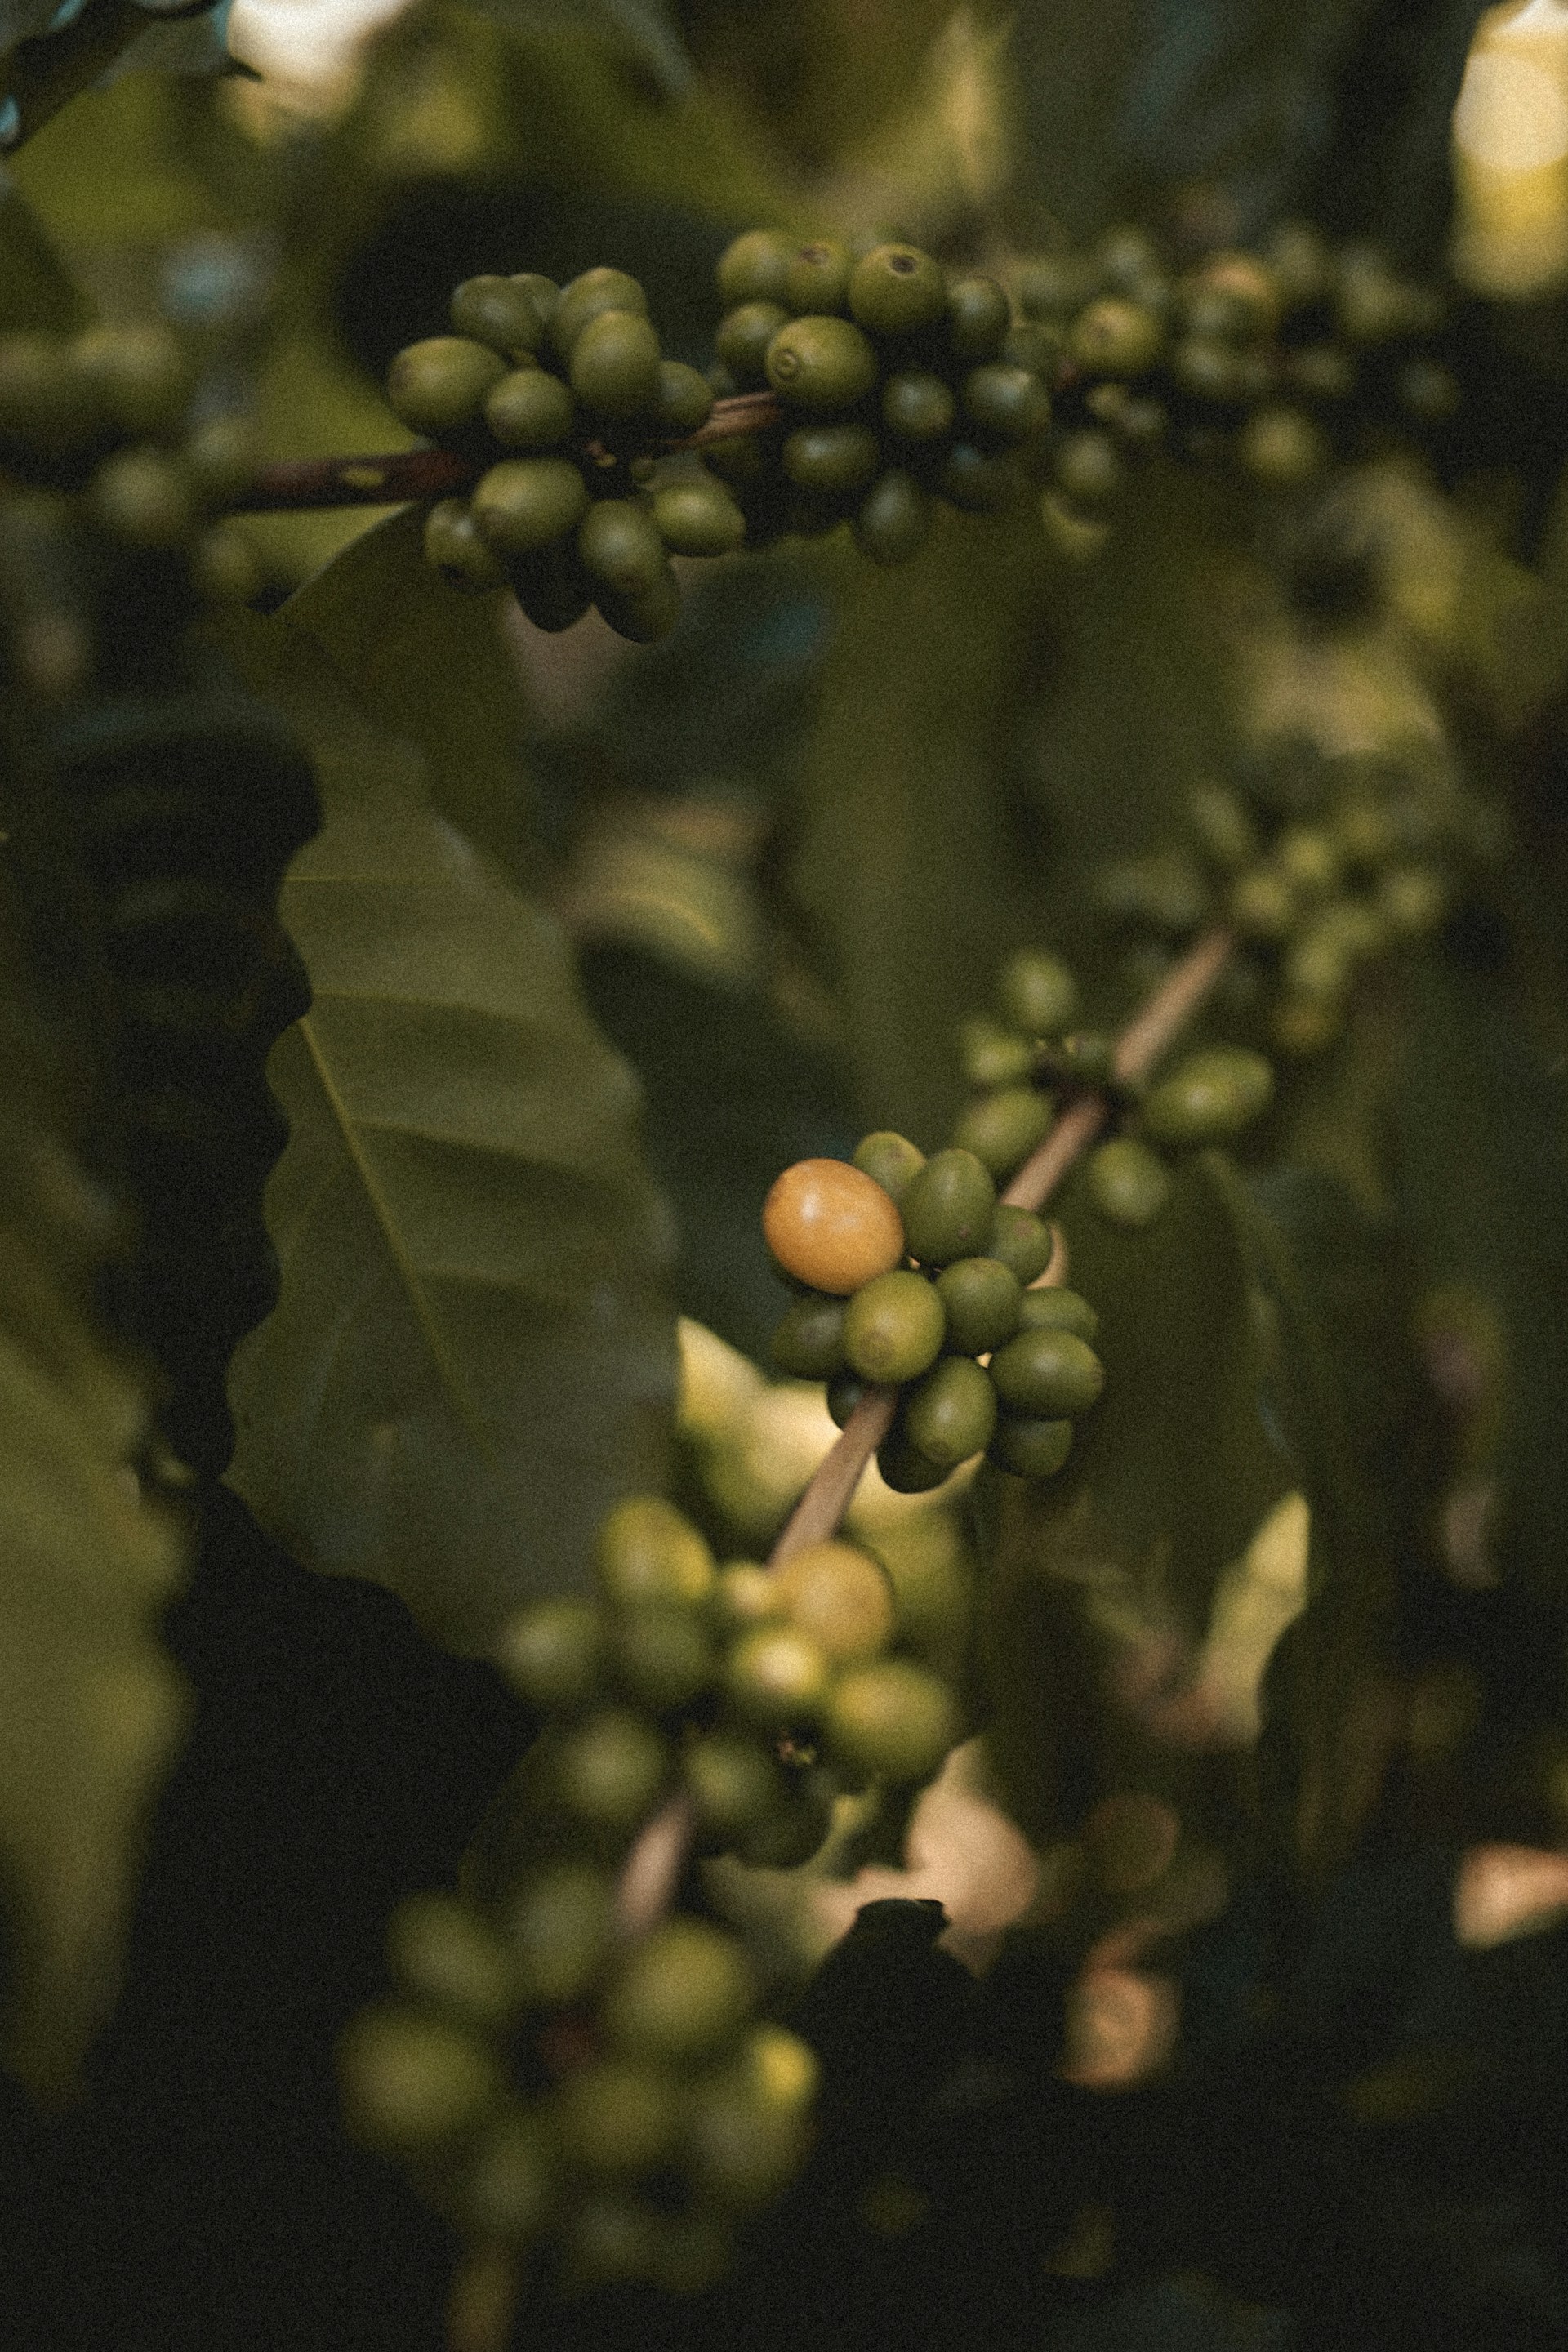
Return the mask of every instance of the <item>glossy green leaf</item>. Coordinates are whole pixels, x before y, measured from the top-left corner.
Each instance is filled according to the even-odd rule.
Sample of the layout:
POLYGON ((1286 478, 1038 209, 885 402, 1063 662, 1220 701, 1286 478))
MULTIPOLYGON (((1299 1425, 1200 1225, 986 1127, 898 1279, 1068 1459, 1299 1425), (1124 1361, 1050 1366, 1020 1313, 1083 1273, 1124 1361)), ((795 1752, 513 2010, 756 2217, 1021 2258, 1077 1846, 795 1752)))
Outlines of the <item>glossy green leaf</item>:
POLYGON ((248 632, 242 656, 257 687, 281 700, 316 759, 326 820, 285 881, 280 913, 310 971, 314 1008, 276 1047, 268 1071, 292 1130, 267 1197, 283 1280, 278 1308, 237 1353, 229 1388, 239 1438, 231 1481, 268 1527, 315 1568, 374 1577, 400 1592, 430 1634, 458 1650, 480 1651, 520 1600, 585 1580, 594 1528, 616 1495, 658 1480, 675 1377, 674 1324, 664 1289, 670 1234, 637 1149, 639 1087, 586 1017, 563 937, 551 917, 509 885, 429 804, 419 753, 368 722, 307 632, 282 617, 248 632))
POLYGON ((184 1576, 185 1545, 170 1517, 143 1499, 132 1462, 147 1432, 142 1391, 103 1349, 83 1304, 87 1281, 104 1244, 103 1206, 42 1119, 25 1040, 7 1006, 0 1009, 8 1093, 0 1119, 0 1871, 4 1872, 5 1947, 0 2054, 40 2098, 66 2095, 113 1998, 150 1802, 187 1721, 186 1688, 156 1641, 155 1620, 184 1576))
POLYGON ((0 173, 0 334, 26 329, 70 330, 86 323, 89 307, 16 185, 0 173))

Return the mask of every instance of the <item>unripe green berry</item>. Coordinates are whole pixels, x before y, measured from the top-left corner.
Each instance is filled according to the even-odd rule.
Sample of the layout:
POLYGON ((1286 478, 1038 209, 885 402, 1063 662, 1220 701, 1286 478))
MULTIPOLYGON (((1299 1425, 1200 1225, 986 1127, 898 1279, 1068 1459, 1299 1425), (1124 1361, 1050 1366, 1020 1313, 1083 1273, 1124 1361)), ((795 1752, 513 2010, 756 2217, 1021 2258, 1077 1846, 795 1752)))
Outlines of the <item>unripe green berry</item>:
POLYGON ((579 276, 563 288, 548 323, 551 345, 561 362, 569 364, 577 338, 592 320, 607 311, 625 311, 647 318, 647 296, 639 282, 620 270, 597 267, 579 276))
POLYGON ((668 359, 659 360, 658 389, 651 419, 660 433, 683 437, 696 431, 708 420, 714 404, 714 392, 700 371, 687 363, 668 359))
POLYGON ((781 1776, 779 1766, 756 1741, 717 1730, 695 1739, 684 1750, 681 1760, 682 1780, 696 1811, 700 1833, 729 1843, 760 1820, 780 1801, 781 1776))
POLYGON ((599 312, 582 327, 572 346, 569 373, 573 393, 595 416, 617 423, 646 415, 655 408, 658 400, 660 355, 658 334, 647 318, 631 311, 610 310, 599 312))
POLYGON ((1090 1196, 1100 1214, 1116 1223, 1138 1227, 1152 1222, 1163 1207, 1170 1191, 1170 1175, 1157 1155, 1133 1137, 1119 1137, 1099 1147, 1087 1160, 1085 1174, 1090 1196))
POLYGON ((910 474, 895 467, 883 473, 859 506, 851 525, 859 550, 873 562, 891 567, 910 560, 925 545, 933 523, 933 508, 930 492, 910 474))
POLYGON ((734 1850, 738 1858, 751 1868, 794 1869, 809 1860, 818 1852, 832 1824, 831 1784, 826 1774, 814 1771, 790 1776, 790 1785, 767 1811, 737 1836, 734 1850))
POLYGON ((388 1929, 388 1963, 400 1986, 468 2024, 488 2031, 506 2023, 518 2003, 508 1952, 492 1928, 471 1906, 448 1895, 432 1891, 408 1897, 395 1910, 388 1929))
POLYGON ((930 255, 910 245, 888 244, 877 247, 853 265, 847 278, 847 298, 850 316, 871 334, 903 335, 934 323, 945 312, 947 295, 945 271, 930 255))
POLYGON ((1058 958, 1038 950, 1022 950, 1014 954, 1004 966, 998 982, 999 1002, 1008 1021, 1027 1037, 1051 1036, 1068 1029, 1078 1015, 1079 992, 1071 972, 1058 958))
POLYGON ((1227 1139, 1237 1135, 1264 1112, 1272 1097, 1274 1081, 1272 1066, 1263 1055, 1237 1047, 1217 1047, 1192 1054, 1150 1091, 1143 1108, 1144 1123, 1152 1138, 1171 1145, 1196 1145, 1227 1139))
POLYGON ((982 1015, 965 1020, 960 1032, 963 1074, 972 1087, 987 1089, 1008 1087, 1030 1078, 1035 1066, 1035 1048, 1032 1040, 982 1015))
POLYGON ((883 1659, 844 1675, 835 1686, 825 1727, 830 1750, 853 1770, 899 1784, 919 1783, 933 1775, 957 1738, 959 1724, 952 1698, 945 1685, 927 1669, 903 1659, 883 1659))
POLYGON ((556 634, 575 625, 590 607, 592 599, 571 539, 551 542, 526 554, 508 557, 505 565, 507 580, 521 611, 534 626, 556 634))
POLYGON ((961 1259, 947 1266, 937 1278, 935 1287, 946 1317, 946 1348, 954 1354, 968 1357, 987 1353, 1011 1338, 1019 1326, 1021 1288, 1017 1275, 996 1257, 977 1255, 961 1259))
POLYGON ((1000 362, 973 367, 963 380, 962 397, 963 412, 973 427, 984 436, 1010 446, 1034 438, 1048 427, 1051 414, 1049 397, 1040 380, 1027 370, 1000 362))
POLYGON ((482 343, 458 337, 429 338, 404 348, 394 357, 387 378, 387 396, 393 410, 409 429, 436 440, 466 435, 479 421, 488 395, 508 372, 504 360, 482 343))
POLYGON ((925 1165, 925 1156, 909 1139, 890 1130, 878 1130, 862 1139, 853 1156, 853 1165, 881 1186, 896 1204, 900 1202, 910 1181, 925 1165))
POLYGON ((605 587, 620 597, 636 598, 647 593, 661 578, 668 560, 654 518, 643 506, 632 500, 606 499, 594 502, 578 529, 575 544, 584 572, 597 592, 605 587))
POLYGON ((540 305, 527 280, 495 275, 479 275, 463 281, 452 293, 450 307, 451 324, 457 335, 477 341, 510 359, 537 351, 546 339, 546 327, 540 305))
POLYGON ((504 460, 488 469, 472 492, 472 508, 476 521, 488 542, 507 556, 531 554, 566 536, 583 518, 589 505, 588 490, 579 467, 567 457, 545 457, 504 460))
POLYGON ((730 307, 756 300, 784 301, 790 262, 796 249, 795 242, 784 231, 764 228, 743 233, 726 248, 717 266, 717 280, 721 299, 730 307))
POLYGON ((997 1410, 996 1392, 985 1370, 966 1354, 944 1357, 913 1389, 901 1408, 909 1442, 930 1461, 948 1471, 986 1449, 994 1430, 997 1410))
POLYGON ((571 391, 558 377, 537 366, 508 372, 498 381, 486 398, 484 411, 488 425, 497 440, 509 447, 542 450, 558 446, 571 436, 576 415, 571 391))
POLYGON ((1002 1412, 988 1451, 988 1459, 997 1466, 1023 1478, 1040 1479, 1053 1476, 1063 1467, 1071 1451, 1072 1423, 1065 1419, 1051 1420, 1002 1412))
POLYGON ((713 1664, 708 1637, 700 1619, 692 1611, 662 1604, 647 1604, 624 1612, 614 1625, 611 1648, 617 1683, 628 1698, 662 1717, 688 1706, 710 1681, 713 1664))
POLYGON ((596 1694, 603 1660, 603 1632, 598 1608, 590 1601, 560 1597, 529 1604, 509 1620, 498 1638, 495 1650, 496 1663, 529 1705, 545 1714, 569 1714, 587 1706, 596 1694))
POLYGON ((602 2005, 605 2029, 616 2048, 638 2059, 685 2064, 719 2051, 739 2032, 753 2004, 756 1990, 753 1973, 736 1937, 695 1918, 673 1917, 663 1920, 627 1952, 602 2005))
POLYGON ((744 516, 725 486, 711 478, 695 478, 668 484, 656 491, 652 504, 653 518, 664 543, 673 554, 710 558, 736 551, 744 541, 746 528, 744 516))
POLYGON ((525 1881, 509 1902, 503 1924, 504 1937, 520 1998, 531 2008, 560 2010, 582 1999, 600 1974, 612 1948, 615 1930, 614 1891, 608 1877, 580 1862, 551 1865, 525 1881))
POLYGON ((1258 409, 1246 422, 1237 442, 1237 457, 1244 470, 1268 489, 1294 490, 1313 480, 1326 467, 1331 453, 1327 436, 1314 419, 1300 410, 1280 404, 1258 409))
POLYGON ((596 2178, 629 2180, 652 2171, 674 2153, 679 2130, 679 2105, 676 2086, 663 2068, 616 2056, 592 2059, 571 2069, 557 2089, 553 2105, 553 2120, 561 2151, 572 2166, 596 2178))
POLYGON ((1116 497, 1125 483, 1126 469, 1112 436, 1101 429, 1086 429, 1063 436, 1054 453, 1054 469, 1057 485, 1067 497, 1087 509, 1103 505, 1116 497))
POLYGON ((486 2130, 469 2158, 459 2195, 459 2217, 463 2231, 481 2242, 520 2249, 542 2234, 555 2202, 559 2160, 553 2140, 542 2116, 521 2108, 501 2116, 486 2130))
POLYGON ((447 583, 474 593, 481 593, 504 584, 506 574, 499 557, 480 532, 467 499, 456 498, 438 502, 427 515, 422 541, 426 558, 447 583))
POLYGON ((953 443, 945 455, 936 476, 936 488, 941 498, 962 511, 981 514, 992 514, 1001 512, 1017 494, 1020 479, 1015 467, 1003 457, 989 454, 966 442, 953 443))
POLYGON ((945 1326, 942 1304, 931 1284, 920 1275, 906 1269, 895 1269, 863 1285, 849 1301, 844 1329, 845 1356, 848 1366, 863 1379, 878 1384, 900 1384, 919 1376, 934 1361, 942 1347, 945 1326))
POLYGON ((667 560, 658 572, 637 589, 625 593, 605 583, 596 585, 594 601, 605 620, 616 633, 634 644, 649 644, 668 635, 679 622, 682 607, 679 585, 667 560))
POLYGON ((825 1294, 811 1294, 794 1300, 775 1328, 770 1342, 770 1353, 776 1367, 790 1377, 806 1381, 828 1380, 843 1367, 847 1300, 825 1294))
POLYGON ((1049 1263, 1054 1246, 1051 1232, 1046 1222, 1034 1213, 1004 1202, 997 1204, 987 1254, 1008 1268, 1024 1286, 1034 1283, 1049 1263))
POLYGON ((945 320, 947 344, 956 359, 984 362, 998 356, 1011 324, 1011 309, 1005 290, 994 278, 972 274, 950 281, 947 291, 945 320))
POLYGON ((1090 374, 1128 378, 1143 374, 1155 363, 1164 339, 1159 320, 1150 310, 1116 296, 1105 296, 1089 304, 1074 320, 1069 344, 1070 355, 1078 365, 1090 374))
POLYGON ((1049 1328, 1068 1331, 1091 1346, 1099 1332, 1100 1316, 1083 1297, 1059 1285, 1032 1286, 1024 1292, 1020 1300, 1019 1327, 1026 1329, 1049 1328))
POLYGON ((106 532, 132 545, 165 548, 177 547, 191 529, 195 514, 187 481, 177 461, 153 447, 139 446, 118 450, 105 460, 95 474, 87 500, 93 520, 106 532))
POLYGON ((900 1207, 909 1251, 922 1265, 942 1266, 961 1258, 986 1253, 996 1203, 994 1183, 988 1170, 973 1151, 951 1147, 934 1155, 910 1183, 900 1207))
POLYGON ((878 1469, 885 1484, 895 1493, 909 1495, 931 1492, 943 1484, 951 1474, 947 1467, 932 1461, 912 1444, 906 1432, 898 1423, 877 1454, 878 1469))
POLYGON ((784 1598, 772 1573, 760 1563, 744 1560, 728 1561, 720 1569, 709 1606, 711 1618, 722 1635, 729 1637, 784 1615, 784 1598))
POLYGON ((660 1496, 632 1496, 618 1504, 604 1519, 598 1534, 596 1561, 600 1584, 609 1598, 621 1608, 655 1602, 695 1608, 709 1600, 715 1584, 714 1557, 702 1535, 671 1505, 660 1496))
POLYGON ((876 434, 867 425, 855 424, 821 424, 801 427, 786 436, 779 456, 785 476, 800 488, 832 497, 847 496, 866 486, 876 474, 880 455, 876 434))
POLYGON ((194 369, 177 336, 166 326, 154 320, 138 323, 89 328, 75 338, 69 349, 73 367, 92 385, 122 433, 139 440, 171 436, 188 404, 194 383, 194 369))
POLYGON ((595 1713, 563 1737, 555 1757, 555 1790, 565 1810, 592 1829, 620 1834, 631 1829, 652 1807, 663 1785, 669 1762, 666 1744, 655 1727, 643 1717, 627 1710, 606 1708, 595 1713))
POLYGON ((419 2152, 454 2138, 471 2126, 500 2099, 500 2072, 491 2050, 453 2024, 415 2010, 388 2006, 360 2011, 342 2037, 337 2055, 346 2120, 353 2137, 386 2152, 419 2152))
POLYGON ((837 314, 845 310, 853 260, 848 247, 839 239, 823 238, 797 247, 787 268, 784 299, 795 314, 837 314))
POLYGON ((1005 1181, 1026 1160, 1049 1131, 1052 1116, 1051 1099, 1029 1085, 1001 1089, 974 1098, 964 1109, 954 1129, 953 1143, 974 1153, 998 1181, 1005 1181))
POLYGON ((1015 1412, 1038 1418, 1071 1418, 1090 1409, 1104 1387, 1104 1367, 1087 1343, 1071 1331, 1045 1328, 1023 1330, 991 1357, 990 1375, 1001 1402, 1015 1412))
POLYGON ((913 443, 939 442, 951 432, 956 410, 954 393, 942 378, 928 372, 906 372, 890 374, 883 383, 881 398, 882 418, 889 431, 900 439, 913 443))
POLYGON ((875 350, 862 331, 846 319, 810 314, 795 319, 776 332, 766 351, 766 375, 773 388, 788 405, 821 415, 855 406, 870 394, 877 383, 879 372, 875 350))
POLYGON ((825 1701, 828 1677, 827 1662, 818 1644, 791 1623, 763 1624, 741 1637, 731 1648, 724 1671, 724 1685, 729 1699, 739 1717, 763 1728, 784 1728, 814 1719, 825 1701))

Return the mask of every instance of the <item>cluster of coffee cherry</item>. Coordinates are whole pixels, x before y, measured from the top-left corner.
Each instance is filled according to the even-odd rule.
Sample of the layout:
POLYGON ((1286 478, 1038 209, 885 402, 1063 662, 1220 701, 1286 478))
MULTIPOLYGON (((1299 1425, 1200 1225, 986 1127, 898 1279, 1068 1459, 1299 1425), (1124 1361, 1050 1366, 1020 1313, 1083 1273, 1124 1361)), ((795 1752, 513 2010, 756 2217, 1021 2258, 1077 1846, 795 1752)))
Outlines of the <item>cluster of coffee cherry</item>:
POLYGON ((760 1867, 793 1868, 818 1851, 841 1792, 929 1780, 959 1736, 959 1710, 945 1683, 907 1651, 889 1577, 867 1550, 836 1538, 804 1547, 772 1570, 746 1560, 719 1565, 699 1530, 662 1497, 637 1496, 618 1505, 600 1528, 595 1595, 541 1601, 519 1612, 498 1643, 497 1660, 544 1725, 507 1802, 513 1843, 482 1890, 420 1896, 392 1922, 393 1997, 356 2020, 340 2051, 348 2116, 362 2138, 411 2160, 432 2195, 468 2237, 528 2254, 563 2289, 631 2276, 696 2287, 722 2269, 738 2220, 784 2187, 806 2147, 816 2062, 796 2037, 756 2015, 762 1988, 739 1940, 710 1919, 664 1904, 686 1876, 679 1860, 647 1918, 639 1869, 662 1822, 681 1855, 729 1853, 760 1867))

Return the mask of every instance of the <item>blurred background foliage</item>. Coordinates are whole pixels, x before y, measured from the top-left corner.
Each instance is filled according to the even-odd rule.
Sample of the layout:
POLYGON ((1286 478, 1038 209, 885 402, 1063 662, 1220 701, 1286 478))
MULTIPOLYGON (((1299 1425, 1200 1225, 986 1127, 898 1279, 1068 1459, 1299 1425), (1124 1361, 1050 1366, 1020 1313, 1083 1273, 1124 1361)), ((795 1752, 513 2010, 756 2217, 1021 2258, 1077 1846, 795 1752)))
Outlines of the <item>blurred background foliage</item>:
MULTIPOLYGON (((222 71, 122 71, 62 110, 0 177, 0 319, 35 317, 52 246, 90 310, 174 320, 197 357, 205 411, 250 416, 270 457, 406 447, 379 385, 398 345, 443 326, 450 285, 476 270, 619 265, 641 277, 670 353, 702 361, 718 315, 711 264, 736 229, 892 230, 985 268, 1138 218, 1179 249, 1258 238, 1292 214, 1461 281, 1449 342, 1466 404, 1426 464, 1375 454, 1321 522, 1333 560, 1364 559, 1368 594, 1337 626, 1301 610, 1300 547, 1228 476, 1155 463, 1092 561, 1076 562, 1037 528, 951 515, 910 569, 883 575, 827 541, 745 559, 694 590, 668 642, 631 654, 594 619, 551 641, 514 622, 401 708, 402 662, 447 624, 436 609, 385 615, 377 716, 416 735, 438 809, 562 918, 595 1015, 642 1080, 648 1162, 673 1206, 686 1380, 678 1464, 682 1496, 731 1549, 764 1547, 830 1436, 816 1399, 756 1370, 783 1298, 756 1237, 759 1202, 780 1165, 889 1124, 936 1147, 963 1097, 957 1033, 1012 946, 1048 941, 1075 962, 1097 1025, 1119 1019, 1154 975, 1098 909, 1098 871, 1163 849, 1192 786, 1244 761, 1440 758, 1506 810, 1512 854, 1454 914, 1434 952, 1361 1003, 1342 1041, 1292 1076, 1263 1142, 1287 1178, 1192 1176, 1167 1266, 1098 1265, 1092 1225, 1065 1209, 1125 1413, 1074 1474, 1097 1515, 1098 1588, 1038 1527, 1004 1528, 991 1653, 970 1668, 998 1713, 995 1783, 1061 1885, 1091 1869, 1095 1808, 1134 1784, 1180 1818, 1166 1926, 1214 1917, 1212 1857, 1236 1852, 1235 1795, 1187 1753, 1155 1774, 1147 1727, 1115 1701, 1120 1667, 1158 1636, 1203 1659, 1247 1741, 1273 1638, 1255 1774, 1329 1871, 1365 1835, 1561 1841, 1568 1825, 1565 1385, 1568 1013, 1568 38, 1553 0, 1482 13, 1472 0, 1062 0, 1015 9, 941 0, 416 0, 372 25, 304 0, 233 0, 222 71), (1243 1360, 1268 1410, 1213 1391, 1214 1424, 1168 1410, 1194 1360, 1243 1360), (1273 1354, 1247 1318, 1259 1295, 1291 1340, 1273 1354), (1319 1703, 1331 1682, 1362 1727, 1348 1744, 1319 1703), (1311 1526, 1264 1514, 1305 1493, 1311 1526)), ((354 1591, 321 1658, 299 1664, 308 1602, 248 1527, 225 1528, 232 1606, 202 1571, 169 1636, 209 1710, 163 1816, 117 2029, 79 2144, 45 2154, 73 2239, 112 2269, 125 2213, 90 2184, 89 2131, 116 2132, 128 2176, 166 2125, 151 2244, 211 2229, 194 2293, 145 2341, 221 2341, 254 2179, 203 2180, 199 2136, 146 2087, 174 2046, 208 2130, 225 2082, 255 2137, 266 2100, 211 2061, 227 2035, 273 2050, 273 1980, 313 2053, 374 1980, 379 1919, 397 1890, 449 1868, 517 1741, 516 1712, 479 1670, 430 1661, 354 1591), (352 1735, 389 1754, 424 1726, 394 1798, 339 1828, 369 1859, 339 1885, 329 1853, 254 1934, 269 1965, 224 1963, 225 2004, 182 1993, 175 2024, 149 2027, 192 1918, 231 1882, 182 1877, 179 1840, 216 1852, 230 1635, 260 1632, 266 1703, 285 1727, 362 1679, 361 1634, 388 1677, 352 1735), (366 1907, 320 1996, 310 1966, 354 1903, 366 1907)), ((301 2061, 297 2107, 264 2194, 273 2252, 247 2256, 291 2344, 427 2344, 439 2233, 406 2213, 388 2259, 385 2183, 302 2116, 321 2087, 301 2061), (279 2286, 299 2245, 309 2292, 279 2286)), ((1064 2193, 1053 2309, 1072 2345, 1279 2343, 1255 2311, 1131 2316, 1074 2315, 1073 2294, 1104 2272, 1087 2196, 1064 2193)), ((872 1492, 863 1530, 928 1603, 933 1655, 957 1640, 975 1560, 952 1496, 911 1512, 872 1492)), ((301 1806, 330 1808, 348 1732, 298 1759, 279 1731, 241 1804, 246 1830, 281 1874, 301 1806)), ((249 521, 273 607, 381 517, 353 509, 249 521)), ((1244 1921, 1229 1946, 1188 1946, 1189 2004, 1234 2023, 1266 1976, 1244 1921)), ((1068 1901, 998 1976, 997 2034, 1030 1968, 1053 1980, 1089 1912, 1068 1901)), ((794 1887, 733 1893, 816 1955, 826 1932, 794 1887)), ((1307 2291, 1258 2257, 1257 2308, 1307 2291)), ((84 2342, 103 2316, 82 2277, 67 2299, 84 2342)), ((1353 2005, 1329 1952, 1319 2012, 1353 2005)), ((1405 2246, 1442 2236, 1412 2193, 1405 2246)), ((1301 2344, 1339 2343, 1331 2294, 1301 2344)), ((1215 1034, 1250 1017, 1236 995, 1215 1006, 1215 1034)))

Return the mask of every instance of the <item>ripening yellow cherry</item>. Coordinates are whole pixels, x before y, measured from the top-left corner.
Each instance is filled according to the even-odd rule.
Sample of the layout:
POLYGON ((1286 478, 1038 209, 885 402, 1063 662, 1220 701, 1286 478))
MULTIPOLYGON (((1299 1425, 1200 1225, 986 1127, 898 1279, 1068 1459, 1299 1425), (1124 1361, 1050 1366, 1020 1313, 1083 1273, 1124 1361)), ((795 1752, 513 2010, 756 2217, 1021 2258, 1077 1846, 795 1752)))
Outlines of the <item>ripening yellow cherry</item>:
POLYGON ((763 1204, 763 1223, 768 1248, 785 1273, 822 1292, 847 1297, 869 1280, 898 1266, 906 1252, 903 1227, 898 1207, 879 1184, 847 1162, 823 1158, 805 1160, 785 1170, 773 1183, 763 1204))

